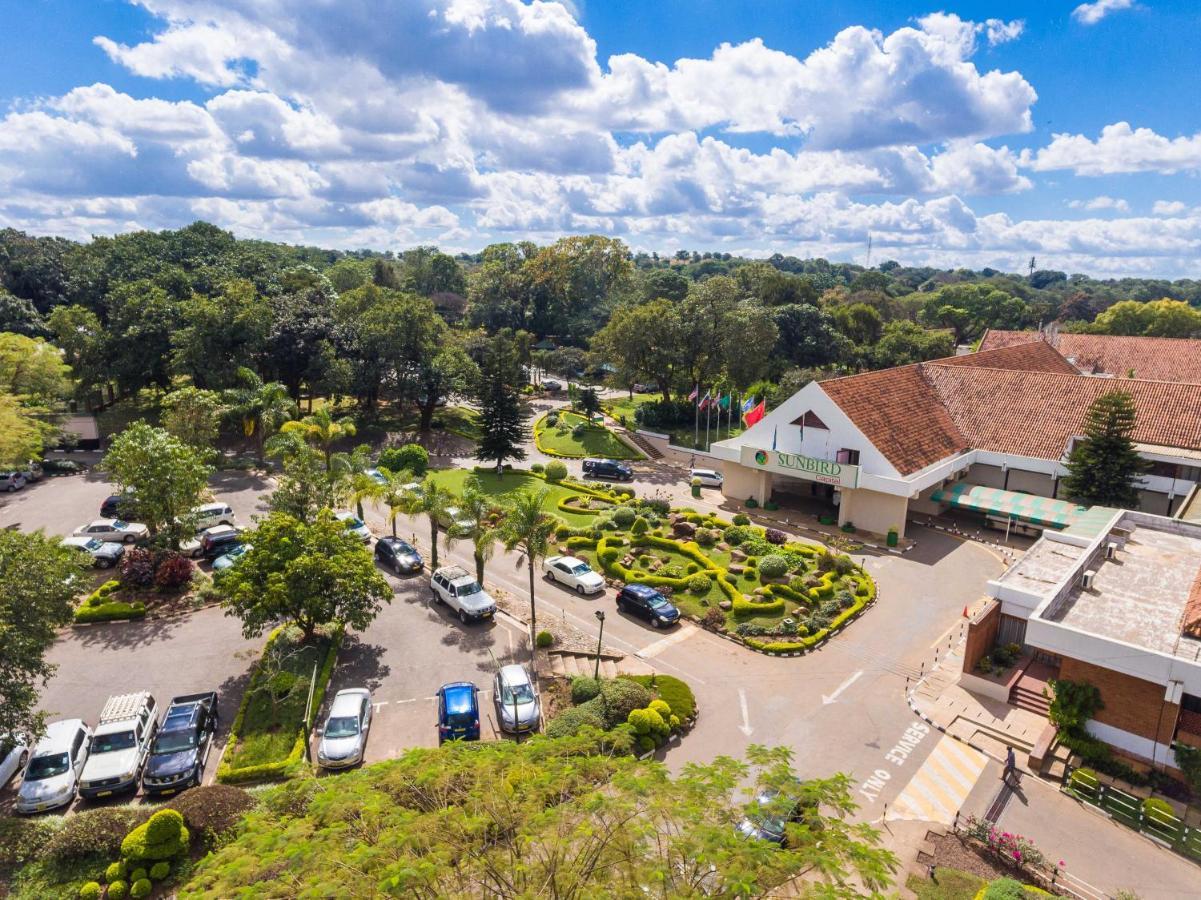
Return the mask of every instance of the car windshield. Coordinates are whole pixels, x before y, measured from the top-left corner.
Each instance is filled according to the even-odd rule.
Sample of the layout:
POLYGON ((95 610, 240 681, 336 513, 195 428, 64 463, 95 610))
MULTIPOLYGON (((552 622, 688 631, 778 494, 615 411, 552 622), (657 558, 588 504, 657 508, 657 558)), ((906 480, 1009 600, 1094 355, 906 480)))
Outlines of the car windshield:
POLYGON ((135 733, 131 730, 116 733, 97 735, 94 739, 91 751, 93 754, 114 751, 126 750, 136 746, 135 733))
POLYGON ((534 696, 531 686, 527 683, 514 685, 502 684, 502 703, 506 704, 521 703, 528 703, 534 701, 534 696))
POLYGON ((583 562, 570 569, 572 575, 581 575, 588 574, 591 570, 589 566, 583 562))
POLYGON ((403 542, 395 544, 394 549, 397 555, 408 556, 416 556, 416 550, 410 545, 403 542))
POLYGON ((94 551, 98 550, 103 546, 103 542, 95 537, 86 541, 85 548, 90 551, 94 551))
POLYGON ((41 780, 57 776, 67 772, 69 765, 68 753, 62 753, 42 755, 34 758, 29 763, 25 777, 25 781, 32 781, 41 780))
POLYGON ((128 523, 122 520, 114 520, 111 524, 111 528, 114 530, 123 530, 128 528, 128 523))
POLYGON ((462 597, 480 593, 482 590, 478 583, 474 581, 456 586, 455 590, 456 596, 462 597))
POLYGON ((359 733, 359 727, 357 718, 353 716, 341 716, 339 717, 332 717, 328 720, 324 735, 328 738, 340 738, 353 737, 359 733))
POLYGON ((174 753, 193 749, 197 745, 195 733, 190 731, 161 733, 156 737, 152 747, 152 752, 156 754, 174 753))
POLYGON ((352 516, 344 519, 344 522, 347 528, 357 529, 362 528, 364 523, 356 517, 352 516))
POLYGON ((650 607, 656 609, 666 607, 670 605, 662 595, 658 593, 654 593, 647 598, 647 602, 650 607))

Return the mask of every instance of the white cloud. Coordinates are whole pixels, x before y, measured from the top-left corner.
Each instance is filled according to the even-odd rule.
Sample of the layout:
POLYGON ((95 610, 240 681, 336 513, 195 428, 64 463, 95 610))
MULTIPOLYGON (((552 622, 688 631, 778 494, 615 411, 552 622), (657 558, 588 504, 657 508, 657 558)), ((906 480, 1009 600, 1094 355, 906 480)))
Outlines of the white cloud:
POLYGON ((1110 13, 1133 8, 1135 0, 1093 0, 1095 1, 1082 3, 1073 10, 1072 17, 1083 25, 1095 25, 1110 13))
POLYGON ((1123 212, 1128 212, 1130 208, 1127 200, 1102 195, 1086 200, 1072 200, 1067 203, 1068 208, 1093 211, 1106 210, 1113 210, 1123 212))
POLYGON ((241 82, 245 77, 234 64, 241 55, 235 30, 211 24, 171 25, 152 41, 130 47, 100 35, 92 40, 113 60, 136 74, 150 78, 189 77, 208 85, 229 86, 241 82))
POLYGON ((1158 200, 1153 205, 1153 214, 1163 216, 1175 216, 1185 212, 1188 208, 1186 204, 1180 201, 1170 201, 1158 200))
POLYGON ((1167 138, 1148 128, 1132 128, 1126 121, 1104 126, 1096 141, 1082 135, 1056 134, 1050 144, 1034 153, 1024 150, 1022 162, 1036 171, 1071 170, 1077 175, 1094 176, 1138 172, 1154 172, 1165 174, 1201 170, 1201 133, 1188 137, 1167 138))
POLYGON ((1023 34, 1025 27, 1025 20, 1019 20, 1007 21, 990 17, 983 25, 987 40, 990 46, 995 46, 1016 40, 1023 34))

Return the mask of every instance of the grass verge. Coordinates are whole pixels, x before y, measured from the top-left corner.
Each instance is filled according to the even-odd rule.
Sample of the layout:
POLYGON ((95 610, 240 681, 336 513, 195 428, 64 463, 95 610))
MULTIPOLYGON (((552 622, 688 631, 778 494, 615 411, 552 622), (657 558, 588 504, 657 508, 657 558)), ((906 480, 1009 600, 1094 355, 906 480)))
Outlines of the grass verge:
POLYGON ((548 416, 544 415, 534 423, 534 436, 536 445, 540 451, 548 455, 570 458, 600 457, 610 459, 638 459, 642 457, 605 426, 589 423, 583 417, 563 410, 558 417, 558 425, 548 425, 548 416), (582 434, 577 438, 574 433, 577 426, 583 426, 582 434))

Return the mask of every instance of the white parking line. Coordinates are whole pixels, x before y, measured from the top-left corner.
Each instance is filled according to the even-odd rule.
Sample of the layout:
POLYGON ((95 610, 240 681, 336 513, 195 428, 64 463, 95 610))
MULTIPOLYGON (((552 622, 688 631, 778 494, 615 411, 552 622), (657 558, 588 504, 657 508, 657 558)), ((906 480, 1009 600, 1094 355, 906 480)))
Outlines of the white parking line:
POLYGON ((647 659, 655 657, 665 650, 694 636, 699 630, 694 626, 681 624, 676 632, 661 639, 638 651, 634 655, 640 658, 647 659))

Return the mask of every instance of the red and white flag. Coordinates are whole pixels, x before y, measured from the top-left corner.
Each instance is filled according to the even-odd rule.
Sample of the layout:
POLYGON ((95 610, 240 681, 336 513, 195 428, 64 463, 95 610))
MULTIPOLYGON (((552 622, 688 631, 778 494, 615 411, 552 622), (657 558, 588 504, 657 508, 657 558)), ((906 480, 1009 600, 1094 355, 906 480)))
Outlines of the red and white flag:
POLYGON ((764 418, 765 414, 765 399, 762 400, 748 412, 744 416, 745 423, 748 428, 752 426, 764 418))

